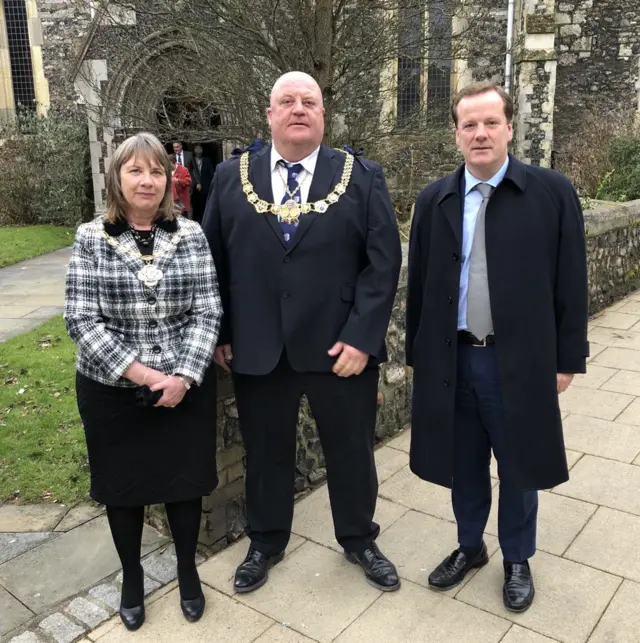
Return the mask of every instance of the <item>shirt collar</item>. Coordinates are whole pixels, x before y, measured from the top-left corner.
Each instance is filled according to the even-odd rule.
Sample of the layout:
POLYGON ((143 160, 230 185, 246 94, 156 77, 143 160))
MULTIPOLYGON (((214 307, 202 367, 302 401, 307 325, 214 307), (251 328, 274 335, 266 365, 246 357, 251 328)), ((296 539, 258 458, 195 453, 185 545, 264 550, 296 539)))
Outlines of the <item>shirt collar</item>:
POLYGON ((509 162, 509 158, 508 156, 501 167, 491 178, 486 181, 483 181, 473 176, 465 165, 464 171, 465 177, 465 196, 479 184, 482 183, 486 183, 495 188, 500 184, 504 177, 508 168, 509 162))
MULTIPOLYGON (((309 156, 299 161, 299 162, 309 174, 313 175, 316 165, 320 148, 319 145, 309 156)), ((271 173, 275 170, 277 162, 281 159, 288 163, 288 161, 279 153, 274 144, 271 147, 271 173)))

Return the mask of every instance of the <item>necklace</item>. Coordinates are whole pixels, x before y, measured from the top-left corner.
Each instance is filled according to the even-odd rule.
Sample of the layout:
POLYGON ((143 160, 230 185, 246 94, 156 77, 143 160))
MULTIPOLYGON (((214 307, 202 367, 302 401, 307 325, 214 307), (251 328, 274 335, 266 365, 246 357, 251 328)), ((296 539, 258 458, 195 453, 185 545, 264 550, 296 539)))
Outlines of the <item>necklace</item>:
POLYGON ((137 242, 146 248, 150 246, 153 241, 155 236, 156 226, 153 226, 150 231, 143 231, 145 232, 149 232, 148 236, 146 235, 142 235, 140 231, 129 225, 129 229, 132 235, 137 242))
POLYGON ((325 213, 330 206, 338 201, 341 195, 345 193, 350 180, 354 162, 354 156, 342 150, 336 150, 346 155, 345 162, 341 178, 331 193, 323 200, 316 201, 312 203, 299 204, 292 198, 282 205, 270 203, 259 198, 248 178, 249 162, 249 152, 244 152, 240 158, 240 175, 243 191, 246 195, 247 199, 254 207, 257 212, 263 214, 273 213, 282 221, 294 224, 298 223, 300 216, 311 212, 325 213))
MULTIPOLYGON (((153 288, 163 279, 164 275, 163 271, 156 266, 152 265, 153 261, 168 254, 173 251, 173 247, 171 247, 163 252, 155 253, 148 255, 142 255, 139 250, 135 250, 124 247, 118 240, 107 233, 102 224, 102 232, 107 241, 112 247, 132 256, 142 261, 144 265, 137 273, 137 277, 143 284, 149 288, 153 288)), ((181 228, 176 233, 172 235, 171 242, 173 246, 177 246, 181 239, 183 233, 181 228)))

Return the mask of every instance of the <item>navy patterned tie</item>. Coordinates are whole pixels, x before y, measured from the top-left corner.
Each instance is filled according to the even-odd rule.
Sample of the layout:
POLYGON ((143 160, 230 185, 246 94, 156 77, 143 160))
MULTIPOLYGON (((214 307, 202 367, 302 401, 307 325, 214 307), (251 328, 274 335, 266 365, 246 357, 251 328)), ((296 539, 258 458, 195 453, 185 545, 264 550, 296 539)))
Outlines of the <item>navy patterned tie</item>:
MULTIPOLYGON (((301 197, 301 190, 297 189, 299 184, 298 177, 304 168, 301 163, 293 164, 287 164, 284 160, 280 159, 277 163, 282 167, 287 168, 287 184, 289 192, 293 193, 296 189, 293 199, 299 206, 302 202, 301 197)), ((287 245, 291 242, 296 230, 297 224, 293 223, 287 223, 280 221, 282 231, 284 240, 287 245)), ((286 192, 281 202, 282 206, 292 198, 286 192)))

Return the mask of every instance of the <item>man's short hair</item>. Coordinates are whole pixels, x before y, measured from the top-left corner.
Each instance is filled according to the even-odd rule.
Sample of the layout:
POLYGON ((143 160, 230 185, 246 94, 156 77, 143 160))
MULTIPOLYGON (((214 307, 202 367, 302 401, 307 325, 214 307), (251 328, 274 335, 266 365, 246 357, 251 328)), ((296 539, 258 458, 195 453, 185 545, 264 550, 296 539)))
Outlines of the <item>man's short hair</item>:
POLYGON ((452 103, 451 112, 454 124, 458 126, 457 109, 461 100, 467 97, 479 95, 490 92, 495 92, 502 98, 504 105, 504 112, 507 122, 512 122, 514 109, 512 99, 508 93, 500 86, 490 81, 481 81, 469 85, 460 90, 455 96, 452 103))

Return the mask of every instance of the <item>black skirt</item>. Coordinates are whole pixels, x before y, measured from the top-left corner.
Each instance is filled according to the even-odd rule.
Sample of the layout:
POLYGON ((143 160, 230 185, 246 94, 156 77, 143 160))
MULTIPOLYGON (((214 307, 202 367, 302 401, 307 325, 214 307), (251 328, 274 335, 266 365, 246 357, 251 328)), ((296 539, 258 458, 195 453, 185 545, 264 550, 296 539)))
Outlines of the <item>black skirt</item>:
POLYGON ((90 495, 97 502, 110 506, 129 507, 187 500, 203 496, 214 490, 218 482, 216 466, 216 375, 213 365, 208 371, 201 386, 192 386, 176 408, 160 407, 139 408, 135 401, 135 389, 109 386, 77 373, 76 380, 78 408, 84 425, 91 477, 90 495))

